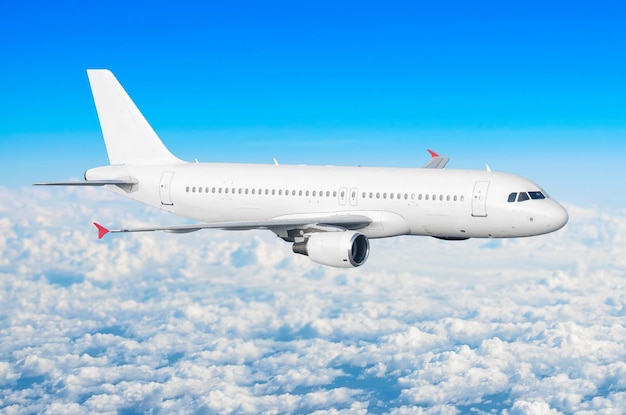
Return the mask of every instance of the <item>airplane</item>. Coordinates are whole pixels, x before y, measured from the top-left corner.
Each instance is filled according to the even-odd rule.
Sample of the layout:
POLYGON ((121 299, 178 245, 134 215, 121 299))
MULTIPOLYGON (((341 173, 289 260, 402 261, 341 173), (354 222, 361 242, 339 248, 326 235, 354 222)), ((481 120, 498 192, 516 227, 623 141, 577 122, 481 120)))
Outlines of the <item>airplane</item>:
POLYGON ((308 256, 313 262, 331 267, 352 268, 362 266, 369 257, 371 239, 410 235, 429 236, 445 240, 465 240, 471 238, 511 238, 541 235, 561 229, 568 221, 567 211, 534 182, 516 175, 496 171, 444 169, 449 159, 429 150, 432 159, 422 168, 402 168, 291 165, 269 164, 198 163, 182 161, 168 150, 113 74, 107 69, 88 69, 88 76, 110 164, 86 170, 83 181, 38 183, 34 185, 73 186, 99 186, 139 202, 197 221, 192 224, 165 226, 107 228, 95 222, 100 240, 107 233, 159 231, 183 233, 207 229, 241 230, 264 229, 291 243, 293 252, 308 256))

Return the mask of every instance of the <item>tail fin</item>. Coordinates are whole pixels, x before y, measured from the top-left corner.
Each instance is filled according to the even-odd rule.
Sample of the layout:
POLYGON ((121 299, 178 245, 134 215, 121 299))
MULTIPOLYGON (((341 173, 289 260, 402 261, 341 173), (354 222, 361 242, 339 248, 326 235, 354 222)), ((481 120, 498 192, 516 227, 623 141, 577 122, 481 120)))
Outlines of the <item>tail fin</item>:
POLYGON ((168 150, 135 105, 131 99, 112 73, 108 70, 102 69, 91 69, 87 71, 109 159, 111 165, 128 164, 173 164, 183 162, 168 150))

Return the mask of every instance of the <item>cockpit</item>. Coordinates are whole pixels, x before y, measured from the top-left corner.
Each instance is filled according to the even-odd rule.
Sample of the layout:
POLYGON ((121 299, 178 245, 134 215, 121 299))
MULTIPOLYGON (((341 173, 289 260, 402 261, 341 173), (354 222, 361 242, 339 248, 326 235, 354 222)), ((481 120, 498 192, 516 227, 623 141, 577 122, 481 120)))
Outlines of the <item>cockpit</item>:
POLYGON ((509 203, 516 202, 521 202, 529 200, 547 199, 547 195, 541 191, 530 191, 528 192, 516 192, 510 193, 507 200, 509 203))

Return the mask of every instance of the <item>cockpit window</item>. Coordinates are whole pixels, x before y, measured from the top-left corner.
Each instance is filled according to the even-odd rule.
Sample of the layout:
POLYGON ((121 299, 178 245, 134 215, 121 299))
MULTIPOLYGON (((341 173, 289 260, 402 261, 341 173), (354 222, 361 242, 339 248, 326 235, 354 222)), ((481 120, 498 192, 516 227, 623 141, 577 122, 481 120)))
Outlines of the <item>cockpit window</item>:
POLYGON ((509 193, 508 200, 506 200, 510 203, 516 201, 517 193, 518 192, 514 192, 510 194, 509 193))
POLYGON ((540 191, 532 191, 528 193, 531 199, 545 199, 545 195, 540 191))
POLYGON ((527 193, 525 192, 520 192, 517 201, 520 202, 525 201, 530 199, 527 193))

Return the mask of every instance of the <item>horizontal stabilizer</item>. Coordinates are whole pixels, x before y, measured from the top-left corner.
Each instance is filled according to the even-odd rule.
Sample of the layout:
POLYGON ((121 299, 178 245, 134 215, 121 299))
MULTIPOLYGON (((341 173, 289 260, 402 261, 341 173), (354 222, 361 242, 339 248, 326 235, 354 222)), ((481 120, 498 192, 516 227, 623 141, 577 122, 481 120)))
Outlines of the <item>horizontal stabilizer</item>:
POLYGON ((93 186, 116 185, 134 185, 139 182, 135 179, 115 179, 111 180, 96 180, 78 181, 56 182, 46 182, 36 183, 32 185, 39 186, 93 186))

